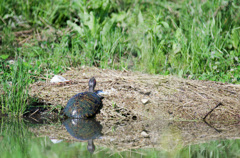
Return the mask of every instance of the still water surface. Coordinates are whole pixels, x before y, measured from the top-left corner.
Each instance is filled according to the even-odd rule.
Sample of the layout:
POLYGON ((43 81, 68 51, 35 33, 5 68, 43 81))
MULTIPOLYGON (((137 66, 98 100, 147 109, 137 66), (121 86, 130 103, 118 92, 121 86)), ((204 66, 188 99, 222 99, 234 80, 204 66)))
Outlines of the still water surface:
POLYGON ((227 157, 236 158, 240 157, 240 145, 239 124, 233 123, 229 124, 217 123, 207 124, 203 122, 194 122, 180 121, 176 122, 159 120, 144 122, 121 123, 114 126, 110 126, 104 123, 99 122, 93 119, 83 120, 74 119, 51 121, 46 120, 41 122, 23 119, 19 120, 8 118, 1 118, 1 125, 0 136, 1 144, 0 148, 1 158, 23 158, 40 158, 44 157, 48 158, 87 157, 109 157, 116 158, 129 157, 140 158, 145 157, 149 158, 168 157, 187 157, 227 157))

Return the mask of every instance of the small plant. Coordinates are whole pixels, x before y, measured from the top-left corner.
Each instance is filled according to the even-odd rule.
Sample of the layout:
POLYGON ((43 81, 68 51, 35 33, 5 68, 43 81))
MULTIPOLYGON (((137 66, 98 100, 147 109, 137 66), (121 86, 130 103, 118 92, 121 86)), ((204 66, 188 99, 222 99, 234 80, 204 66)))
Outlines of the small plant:
POLYGON ((112 102, 112 107, 115 108, 116 108, 116 103, 114 102, 112 102))

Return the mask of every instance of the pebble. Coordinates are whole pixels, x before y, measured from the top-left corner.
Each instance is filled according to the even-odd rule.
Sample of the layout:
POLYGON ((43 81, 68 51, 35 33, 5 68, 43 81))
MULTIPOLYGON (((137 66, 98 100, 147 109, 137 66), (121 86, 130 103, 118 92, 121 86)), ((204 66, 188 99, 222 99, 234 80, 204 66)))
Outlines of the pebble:
POLYGON ((142 131, 141 133, 141 137, 142 136, 145 138, 149 138, 149 134, 145 131, 142 131))
POLYGON ((149 99, 143 99, 141 100, 143 104, 147 104, 149 101, 149 99))

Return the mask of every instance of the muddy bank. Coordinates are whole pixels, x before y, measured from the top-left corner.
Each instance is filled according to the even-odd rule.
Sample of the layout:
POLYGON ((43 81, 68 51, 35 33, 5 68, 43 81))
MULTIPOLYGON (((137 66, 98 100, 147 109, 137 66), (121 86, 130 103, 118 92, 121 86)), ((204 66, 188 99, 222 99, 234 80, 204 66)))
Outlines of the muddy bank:
POLYGON ((30 95, 37 98, 45 103, 55 106, 60 105, 64 107, 69 99, 75 94, 88 90, 88 80, 93 76, 96 78, 97 82, 96 90, 102 90, 108 94, 104 95, 103 106, 101 113, 97 115, 97 119, 107 123, 115 123, 123 121, 142 120, 154 120, 155 118, 181 120, 201 120, 205 117, 207 113, 214 109, 207 117, 206 120, 211 121, 240 120, 240 85, 227 84, 210 81, 199 81, 183 79, 171 76, 167 76, 143 74, 138 72, 122 71, 84 67, 80 68, 73 68, 61 75, 72 82, 65 84, 50 84, 50 79, 45 82, 38 82, 30 86, 30 95), (216 105, 220 105, 215 109, 216 105))

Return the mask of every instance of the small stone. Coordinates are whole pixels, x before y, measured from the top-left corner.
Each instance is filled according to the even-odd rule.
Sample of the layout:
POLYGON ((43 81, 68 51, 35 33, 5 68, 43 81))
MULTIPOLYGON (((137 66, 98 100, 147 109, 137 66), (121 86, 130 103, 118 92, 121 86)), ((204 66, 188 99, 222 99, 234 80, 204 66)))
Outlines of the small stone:
POLYGON ((147 104, 149 101, 149 99, 143 99, 141 100, 143 104, 147 104))
POLYGON ((142 136, 145 138, 149 138, 149 134, 145 131, 142 131, 141 133, 141 137, 142 136))

